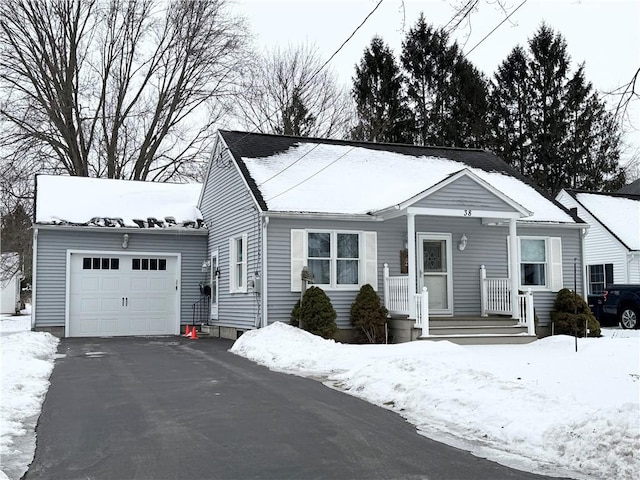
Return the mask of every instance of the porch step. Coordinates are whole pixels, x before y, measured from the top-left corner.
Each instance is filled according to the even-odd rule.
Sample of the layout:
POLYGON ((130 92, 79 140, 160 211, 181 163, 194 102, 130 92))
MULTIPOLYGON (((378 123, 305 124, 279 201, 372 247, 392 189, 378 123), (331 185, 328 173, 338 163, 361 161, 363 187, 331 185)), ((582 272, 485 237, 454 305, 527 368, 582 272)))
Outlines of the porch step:
POLYGON ((502 345, 525 344, 530 343, 537 340, 537 336, 533 335, 523 334, 514 335, 510 334, 498 334, 476 335, 464 335, 434 335, 427 337, 418 337, 418 341, 448 341, 460 345, 502 345))
POLYGON ((517 325, 512 323, 508 325, 459 325, 445 326, 438 324, 430 323, 429 328, 430 335, 494 335, 499 334, 516 335, 527 334, 527 326, 517 325))

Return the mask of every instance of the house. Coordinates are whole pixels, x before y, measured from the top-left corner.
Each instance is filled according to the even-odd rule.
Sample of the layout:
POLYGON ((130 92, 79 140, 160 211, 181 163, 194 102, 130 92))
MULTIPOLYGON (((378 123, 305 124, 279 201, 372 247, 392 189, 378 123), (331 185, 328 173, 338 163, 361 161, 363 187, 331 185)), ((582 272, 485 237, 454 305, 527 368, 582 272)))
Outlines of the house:
POLYGON ((20 257, 18 253, 14 252, 6 252, 1 254, 0 259, 0 284, 1 294, 0 298, 1 314, 15 314, 20 312, 20 294, 21 293, 20 284, 22 277, 22 273, 20 267, 20 257))
POLYGON ((613 283, 640 283, 640 194, 612 193, 603 193, 574 190, 562 190, 556 197, 559 202, 569 209, 576 209, 577 215, 590 226, 584 238, 584 250, 585 282, 584 289, 588 295, 601 294, 607 285, 613 283))
POLYGON ((462 330, 477 339, 504 336, 513 341, 529 341, 550 331, 550 311, 557 292, 564 286, 582 288, 582 239, 587 225, 491 153, 475 149, 440 148, 220 131, 203 186, 39 175, 37 179, 34 229, 33 328, 67 336, 176 335, 185 324, 197 323, 214 335, 234 339, 242 333, 277 321, 288 322, 292 308, 310 282, 326 291, 338 314, 339 339, 350 339, 349 309, 362 284, 372 284, 391 313, 394 341, 407 341, 419 337, 460 339, 462 330))
POLYGON ((640 178, 638 179, 637 179, 631 183, 626 185, 617 191, 617 193, 620 193, 636 195, 640 195, 640 178))
POLYGON ((200 299, 199 284, 202 280, 202 265, 207 249, 207 230, 197 206, 201 184, 173 184, 60 176, 38 175, 36 179, 36 195, 33 231, 33 284, 32 325, 35 330, 49 331, 59 336, 83 337, 88 336, 153 335, 178 335, 182 324, 191 323, 192 305, 200 299))
POLYGON ((344 339, 349 337, 349 309, 360 287, 368 282, 379 294, 394 317, 407 319, 415 327, 409 339, 430 335, 429 322, 444 319, 481 323, 483 315, 503 315, 526 327, 516 335, 534 336, 532 306, 538 318, 537 334, 544 334, 550 331, 550 311, 557 292, 565 286, 582 290, 582 236, 587 225, 491 153, 484 150, 423 147, 224 131, 220 131, 206 177, 199 206, 209 230, 208 245, 211 303, 208 322, 216 335, 230 338, 277 321, 288 322, 295 302, 300 298, 305 273, 328 294, 338 314, 337 322, 344 339), (427 287, 428 298, 422 295, 423 287, 427 287))

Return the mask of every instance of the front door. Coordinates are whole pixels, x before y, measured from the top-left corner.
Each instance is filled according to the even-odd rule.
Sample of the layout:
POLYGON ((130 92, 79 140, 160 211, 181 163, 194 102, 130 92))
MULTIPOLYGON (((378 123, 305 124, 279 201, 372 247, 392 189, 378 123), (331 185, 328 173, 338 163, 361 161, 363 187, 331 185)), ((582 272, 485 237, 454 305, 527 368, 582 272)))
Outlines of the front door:
POLYGON ((452 300, 453 299, 451 234, 419 233, 417 245, 418 249, 417 255, 419 278, 418 287, 421 292, 423 285, 427 287, 429 295, 429 312, 433 315, 451 315, 453 311, 452 300))
POLYGON ((211 320, 218 320, 218 300, 219 286, 218 284, 219 276, 218 251, 216 250, 212 253, 211 260, 211 320))

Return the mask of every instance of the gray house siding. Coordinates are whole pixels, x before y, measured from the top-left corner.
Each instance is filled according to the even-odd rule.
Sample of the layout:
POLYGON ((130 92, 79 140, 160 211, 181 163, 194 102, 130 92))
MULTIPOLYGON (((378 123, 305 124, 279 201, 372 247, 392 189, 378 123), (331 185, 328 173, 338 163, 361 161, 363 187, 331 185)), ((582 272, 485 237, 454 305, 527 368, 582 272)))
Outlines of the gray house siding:
MULTIPOLYGON (((212 162, 199 208, 207 225, 214 226, 210 229, 208 242, 209 254, 217 249, 219 256, 219 311, 218 320, 213 322, 214 325, 231 326, 240 329, 251 329, 260 324, 261 317, 260 304, 260 296, 250 287, 246 293, 230 293, 230 272, 229 239, 244 234, 248 235, 247 249, 248 256, 247 271, 250 281, 261 274, 261 219, 255 204, 235 165, 225 149, 219 160, 212 162)), ((213 158, 219 158, 216 152, 213 158)))
MULTIPOLYGON (((388 262, 391 275, 400 275, 400 253, 406 242, 407 222, 405 216, 381 222, 342 221, 272 218, 269 224, 268 237, 268 314, 269 324, 276 321, 289 322, 291 310, 301 293, 290 291, 290 233, 291 229, 332 229, 377 232, 378 262, 378 294, 383 298, 383 265, 388 262)), ((486 226, 477 218, 461 218, 416 216, 416 233, 448 233, 452 234, 453 308, 455 316, 476 315, 481 314, 480 293, 480 266, 485 265, 488 277, 506 278, 508 274, 507 236, 509 227, 486 226), (465 251, 457 250, 457 244, 464 233, 469 238, 465 251)), ((580 230, 575 228, 518 226, 518 236, 545 236, 562 238, 563 268, 563 281, 565 286, 573 288, 573 258, 580 259, 580 230)), ((327 290, 338 315, 337 323, 340 328, 350 328, 349 309, 358 292, 327 290)), ((541 326, 550 323, 549 311, 557 293, 548 291, 535 291, 534 299, 541 326)), ((579 290, 582 280, 579 265, 577 271, 577 283, 579 290)))
POLYGON ((416 207, 446 208, 469 209, 479 209, 509 212, 514 211, 513 207, 509 205, 492 193, 467 176, 464 176, 457 179, 450 184, 445 186, 413 204, 416 207))
MULTIPOLYGON (((57 229, 44 228, 38 229, 36 266, 37 272, 35 288, 36 292, 35 307, 35 327, 64 327, 65 321, 66 270, 67 250, 86 250, 124 252, 121 245, 123 232, 112 229, 108 230, 99 228, 82 230, 64 230, 64 226, 57 229)), ((129 236, 129 245, 126 252, 164 252, 181 254, 181 307, 180 316, 182 325, 191 321, 193 303, 199 300, 199 289, 198 284, 202 279, 201 265, 206 256, 206 230, 201 234, 173 232, 147 234, 127 232, 129 236)))

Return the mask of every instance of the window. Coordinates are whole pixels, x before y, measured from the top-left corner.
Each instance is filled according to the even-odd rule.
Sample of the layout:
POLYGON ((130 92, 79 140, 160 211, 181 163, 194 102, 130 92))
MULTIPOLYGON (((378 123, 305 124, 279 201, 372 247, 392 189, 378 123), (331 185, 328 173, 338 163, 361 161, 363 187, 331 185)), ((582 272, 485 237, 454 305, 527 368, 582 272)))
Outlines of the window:
POLYGON ((131 266, 132 270, 158 271, 159 270, 163 271, 166 270, 166 259, 162 258, 133 258, 131 266))
POLYGON ((230 239, 229 249, 230 267, 230 293, 247 293, 247 234, 242 235, 230 239))
POLYGON ((95 257, 83 257, 83 270, 119 270, 119 258, 95 257))
POLYGON ((613 264, 597 264, 587 266, 588 272, 589 294, 594 295, 599 295, 603 293, 608 284, 614 283, 613 276, 613 264))
POLYGON ((363 284, 370 284, 376 292, 378 287, 377 252, 377 233, 373 231, 349 231, 290 229, 290 261, 290 288, 292 292, 300 292, 302 288, 301 274, 305 266, 313 277, 313 283, 325 289, 358 290, 363 284))
POLYGON ((548 290, 556 292, 563 288, 562 243, 561 237, 519 237, 519 262, 520 286, 525 289, 530 288, 534 290, 548 290))
POLYGON ((309 271, 312 275, 314 284, 336 287, 350 285, 359 285, 360 255, 360 233, 326 232, 309 232, 307 242, 308 246, 307 257, 307 263, 309 271))
POLYGON ((521 275, 520 282, 522 286, 546 286, 546 241, 543 239, 523 239, 520 240, 520 273, 521 275))

